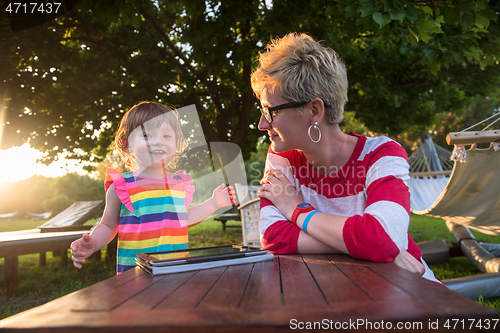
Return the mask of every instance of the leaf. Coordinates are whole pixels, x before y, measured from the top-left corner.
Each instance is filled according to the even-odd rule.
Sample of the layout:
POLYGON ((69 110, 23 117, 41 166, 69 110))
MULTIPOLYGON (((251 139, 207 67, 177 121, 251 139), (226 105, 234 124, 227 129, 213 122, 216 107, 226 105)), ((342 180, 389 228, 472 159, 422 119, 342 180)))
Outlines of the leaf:
POLYGON ((483 26, 485 28, 487 28, 489 26, 490 22, 490 20, 484 17, 478 13, 476 13, 476 25, 483 26))
POLYGON ((418 43, 419 38, 418 35, 417 35, 413 32, 411 28, 408 27, 409 33, 409 35, 410 43, 414 44, 418 43))
POLYGON ((414 21, 419 19, 419 13, 418 9, 412 6, 408 6, 406 9, 406 13, 408 17, 411 21, 413 23, 414 21))
POLYGON ((460 4, 460 8, 465 12, 468 14, 469 13, 471 9, 475 7, 475 3, 473 2, 461 2, 460 4))
POLYGON ((350 6, 346 6, 344 10, 345 10, 346 16, 346 17, 350 17, 356 14, 356 7, 350 6))
POLYGON ((486 6, 486 1, 484 0, 477 0, 476 3, 477 7, 480 9, 484 9, 486 6))
POLYGON ((394 1, 392 0, 388 0, 384 1, 384 12, 387 12, 393 9, 394 7, 394 1))
POLYGON ((460 18, 460 23, 464 29, 468 29, 475 23, 475 19, 474 15, 465 13, 466 12, 462 12, 460 18))
POLYGON ((325 14, 328 16, 333 16, 333 15, 335 12, 335 6, 328 6, 325 11, 325 14))
POLYGON ((438 33, 442 32, 440 25, 436 23, 437 22, 430 18, 424 22, 424 26, 430 29, 430 31, 434 33, 438 33))
POLYGON ((453 57, 457 62, 461 64, 465 63, 465 60, 462 54, 458 52, 453 52, 453 57))
POLYGON ((455 25, 457 24, 460 18, 460 9, 457 7, 450 9, 445 15, 444 13, 443 17, 446 24, 455 25))
POLYGON ((379 24, 380 28, 384 28, 383 27, 388 24, 392 21, 390 15, 386 14, 382 14, 378 12, 374 12, 376 13, 373 13, 373 18, 376 23, 379 24))
POLYGON ((428 32, 425 28, 420 25, 416 27, 417 28, 419 32, 421 38, 426 44, 430 39, 431 38, 428 32))
POLYGON ((131 19, 131 24, 135 29, 139 28, 142 22, 142 18, 140 14, 133 16, 132 21, 131 19))
POLYGON ((406 16, 406 13, 403 11, 398 9, 395 9, 390 11, 390 16, 392 20, 398 20, 402 23, 406 16))
POLYGON ((425 49, 422 51, 424 52, 426 57, 429 61, 430 63, 434 63, 435 57, 436 59, 436 55, 434 51, 435 50, 425 49))
POLYGON ((484 17, 488 19, 496 22, 499 15, 494 9, 483 9, 479 11, 479 14, 484 17))
POLYGON ((433 15, 433 11, 430 7, 426 6, 422 6, 424 7, 421 7, 421 10, 428 14, 432 16, 433 15))
POLYGON ((371 5, 361 6, 361 17, 365 17, 368 16, 373 13, 374 9, 375 8, 371 5))

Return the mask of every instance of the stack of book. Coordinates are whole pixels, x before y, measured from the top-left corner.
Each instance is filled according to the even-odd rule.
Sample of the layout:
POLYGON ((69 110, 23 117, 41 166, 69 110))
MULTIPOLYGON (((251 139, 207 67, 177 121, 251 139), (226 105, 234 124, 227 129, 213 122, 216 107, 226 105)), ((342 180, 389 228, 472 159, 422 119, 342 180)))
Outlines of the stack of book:
POLYGON ((274 259, 274 255, 267 250, 262 250, 259 248, 244 246, 226 245, 221 246, 197 248, 159 252, 138 253, 136 259, 136 263, 152 275, 182 272, 224 266, 240 264, 252 263, 274 259))

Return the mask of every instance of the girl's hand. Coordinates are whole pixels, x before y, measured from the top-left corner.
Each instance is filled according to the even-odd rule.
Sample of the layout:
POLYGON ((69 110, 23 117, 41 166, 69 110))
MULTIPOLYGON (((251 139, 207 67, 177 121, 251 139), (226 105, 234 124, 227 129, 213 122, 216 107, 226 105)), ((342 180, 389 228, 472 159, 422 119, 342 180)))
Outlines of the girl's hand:
POLYGON ((230 206, 235 204, 236 203, 236 199, 235 192, 232 186, 227 186, 229 187, 224 188, 225 184, 222 184, 216 188, 213 193, 213 197, 215 205, 217 209, 220 208, 230 206))
POLYGON ((88 234, 84 234, 81 238, 71 243, 70 247, 72 256, 72 259, 74 266, 80 269, 82 268, 82 264, 85 263, 85 259, 89 257, 94 253, 95 247, 95 240, 88 234))
POLYGON ((270 200, 285 217, 290 221, 294 210, 298 204, 304 202, 303 197, 298 194, 296 189, 289 181, 281 170, 273 169, 267 171, 265 176, 261 181, 262 186, 259 190, 259 197, 270 200))

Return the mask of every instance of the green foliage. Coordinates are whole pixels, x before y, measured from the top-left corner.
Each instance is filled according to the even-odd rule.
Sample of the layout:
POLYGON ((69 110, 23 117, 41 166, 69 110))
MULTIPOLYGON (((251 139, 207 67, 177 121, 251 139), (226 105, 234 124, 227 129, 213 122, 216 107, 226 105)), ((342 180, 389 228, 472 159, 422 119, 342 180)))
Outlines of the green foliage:
POLYGON ((267 140, 260 140, 257 144, 256 151, 251 153, 250 159, 245 161, 245 167, 247 178, 248 185, 256 186, 260 186, 260 181, 264 176, 263 171, 264 173, 266 159, 269 148, 269 141, 267 137, 267 140))
POLYGON ((352 132, 357 133, 363 135, 370 135, 370 132, 366 125, 362 123, 358 118, 357 120, 355 113, 353 112, 348 111, 344 112, 344 117, 340 125, 341 129, 345 132, 347 133, 352 132))
POLYGON ((337 51, 347 64, 350 83, 348 110, 371 131, 395 136, 404 133, 425 133, 442 112, 448 113, 470 104, 472 96, 483 95, 499 84, 500 25, 497 18, 500 4, 497 0, 487 1, 359 1, 299 0, 267 2, 261 1, 186 1, 92 0, 80 3, 77 8, 49 23, 15 34, 11 34, 4 12, 0 14, 0 83, 6 123, 1 143, 2 149, 29 140, 32 146, 45 151, 47 163, 62 151, 67 151, 77 158, 96 161, 104 158, 122 113, 140 100, 152 100, 177 106, 196 104, 207 141, 229 141, 240 145, 246 161, 254 150, 259 133, 256 129, 260 114, 250 87, 249 78, 257 57, 269 40, 292 31, 309 33, 337 51))
POLYGON ((48 178, 36 175, 24 180, 13 183, 0 184, 0 213, 7 213, 17 211, 23 216, 26 210, 35 213, 40 213, 52 210, 54 216, 76 201, 83 201, 104 200, 104 188, 102 180, 93 179, 88 176, 82 176, 70 173, 64 176, 55 178, 48 178))
POLYGON ((60 212, 62 211, 71 205, 74 201, 70 199, 67 195, 63 194, 59 194, 49 199, 44 200, 43 203, 43 207, 45 211, 60 212))
MULTIPOLYGON (((471 102, 470 105, 465 105, 453 112, 440 114, 437 123, 429 129, 434 135, 433 141, 437 144, 443 147, 446 147, 451 150, 453 146, 449 146, 446 142, 446 137, 449 132, 459 132, 479 123, 493 115, 495 113, 500 112, 500 89, 495 92, 492 92, 486 96, 482 95, 477 95, 471 98, 471 102)), ((487 121, 472 128, 471 130, 480 131, 491 123, 491 121, 487 121)), ((487 129, 499 129, 498 122, 487 129)))

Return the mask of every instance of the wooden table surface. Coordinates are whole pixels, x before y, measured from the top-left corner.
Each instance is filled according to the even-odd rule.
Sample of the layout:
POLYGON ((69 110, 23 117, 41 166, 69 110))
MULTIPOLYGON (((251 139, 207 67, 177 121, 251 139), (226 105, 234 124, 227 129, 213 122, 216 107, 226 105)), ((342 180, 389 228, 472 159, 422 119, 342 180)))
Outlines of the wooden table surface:
POLYGON ((354 259, 346 255, 289 255, 277 257, 272 261, 216 268, 189 272, 152 276, 138 268, 55 300, 46 304, 0 321, 0 331, 79 332, 158 332, 163 331, 224 332, 271 332, 309 327, 352 330, 411 328, 415 331, 460 331, 464 329, 471 332, 497 328, 498 316, 496 311, 432 282, 425 280, 390 263, 377 264, 354 259))

